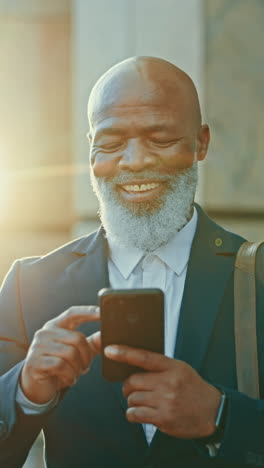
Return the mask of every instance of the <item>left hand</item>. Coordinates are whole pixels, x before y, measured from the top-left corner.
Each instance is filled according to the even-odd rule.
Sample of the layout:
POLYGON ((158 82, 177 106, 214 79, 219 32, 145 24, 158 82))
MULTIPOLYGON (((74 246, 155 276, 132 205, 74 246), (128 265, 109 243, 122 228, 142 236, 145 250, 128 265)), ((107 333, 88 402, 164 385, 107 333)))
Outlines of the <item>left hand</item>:
POLYGON ((189 365, 182 361, 169 358, 157 353, 121 345, 113 345, 105 348, 105 354, 108 358, 140 367, 147 371, 131 375, 124 383, 123 392, 128 402, 127 418, 130 422, 154 424, 161 431, 178 438, 193 439, 210 436, 216 428, 214 424, 221 399, 221 393, 218 389, 201 378, 199 374, 189 365))

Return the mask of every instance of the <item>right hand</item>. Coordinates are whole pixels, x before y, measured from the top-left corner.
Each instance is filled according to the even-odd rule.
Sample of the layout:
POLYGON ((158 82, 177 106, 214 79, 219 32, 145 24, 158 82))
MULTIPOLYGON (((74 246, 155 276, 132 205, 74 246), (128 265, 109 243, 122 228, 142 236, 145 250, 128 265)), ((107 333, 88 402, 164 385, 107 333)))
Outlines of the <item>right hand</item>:
POLYGON ((74 330, 81 324, 87 322, 96 321, 100 319, 99 310, 96 306, 73 306, 55 318, 49 321, 39 330, 35 334, 32 342, 27 354, 20 378, 20 383, 22 390, 25 395, 32 403, 43 404, 53 399, 61 389, 74 385, 80 376, 87 372, 93 358, 101 352, 101 337, 99 331, 86 338, 81 332, 74 330))

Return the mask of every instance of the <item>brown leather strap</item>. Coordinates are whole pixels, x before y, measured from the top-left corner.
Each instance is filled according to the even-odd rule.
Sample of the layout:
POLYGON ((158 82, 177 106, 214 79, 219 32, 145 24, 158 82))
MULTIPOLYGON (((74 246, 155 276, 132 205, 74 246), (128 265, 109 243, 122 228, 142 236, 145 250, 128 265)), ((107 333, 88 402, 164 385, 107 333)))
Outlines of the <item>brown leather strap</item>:
POLYGON ((245 242, 240 248, 237 254, 235 265, 234 292, 234 299, 235 303, 234 308, 235 342, 237 376, 238 390, 254 398, 259 398, 259 374, 257 344, 256 321, 256 255, 258 249, 264 242, 253 243, 245 242))

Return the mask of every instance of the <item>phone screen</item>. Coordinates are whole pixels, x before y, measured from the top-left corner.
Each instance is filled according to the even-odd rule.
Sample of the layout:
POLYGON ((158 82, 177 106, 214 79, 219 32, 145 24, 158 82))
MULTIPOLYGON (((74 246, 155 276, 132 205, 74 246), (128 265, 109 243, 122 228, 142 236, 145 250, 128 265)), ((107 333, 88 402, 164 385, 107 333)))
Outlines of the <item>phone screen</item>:
MULTIPOLYGON (((113 344, 122 344, 163 354, 164 352, 164 295, 162 291, 158 289, 125 289, 115 290, 110 288, 99 291, 99 298, 101 314, 101 322, 102 344, 103 348, 108 345, 113 344)), ((114 381, 123 381, 131 374, 142 371, 143 369, 126 364, 113 361, 109 359, 103 353, 103 375, 107 380, 114 381)))

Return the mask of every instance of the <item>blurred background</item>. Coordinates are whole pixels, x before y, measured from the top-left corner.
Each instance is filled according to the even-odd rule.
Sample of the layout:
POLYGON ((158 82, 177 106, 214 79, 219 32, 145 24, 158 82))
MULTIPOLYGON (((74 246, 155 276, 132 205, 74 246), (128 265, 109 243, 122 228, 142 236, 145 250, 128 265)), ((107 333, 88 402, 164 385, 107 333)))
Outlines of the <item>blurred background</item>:
MULTIPOLYGON (((212 217, 227 228, 237 232, 254 241, 264 239, 264 116, 264 67, 263 54, 264 32, 264 0, 39 0, 0 0, 0 242, 1 248, 0 283, 15 258, 44 254, 77 236, 91 232, 98 226, 97 203, 90 187, 88 171, 89 146, 86 137, 87 130, 86 105, 91 87, 103 72, 118 61, 134 55, 153 55, 169 60, 185 70, 193 79, 199 92, 204 120, 211 126, 212 140, 207 161, 200 165, 200 181, 197 199, 212 217)), ((36 442, 25 468, 42 468, 41 439, 36 442)))

